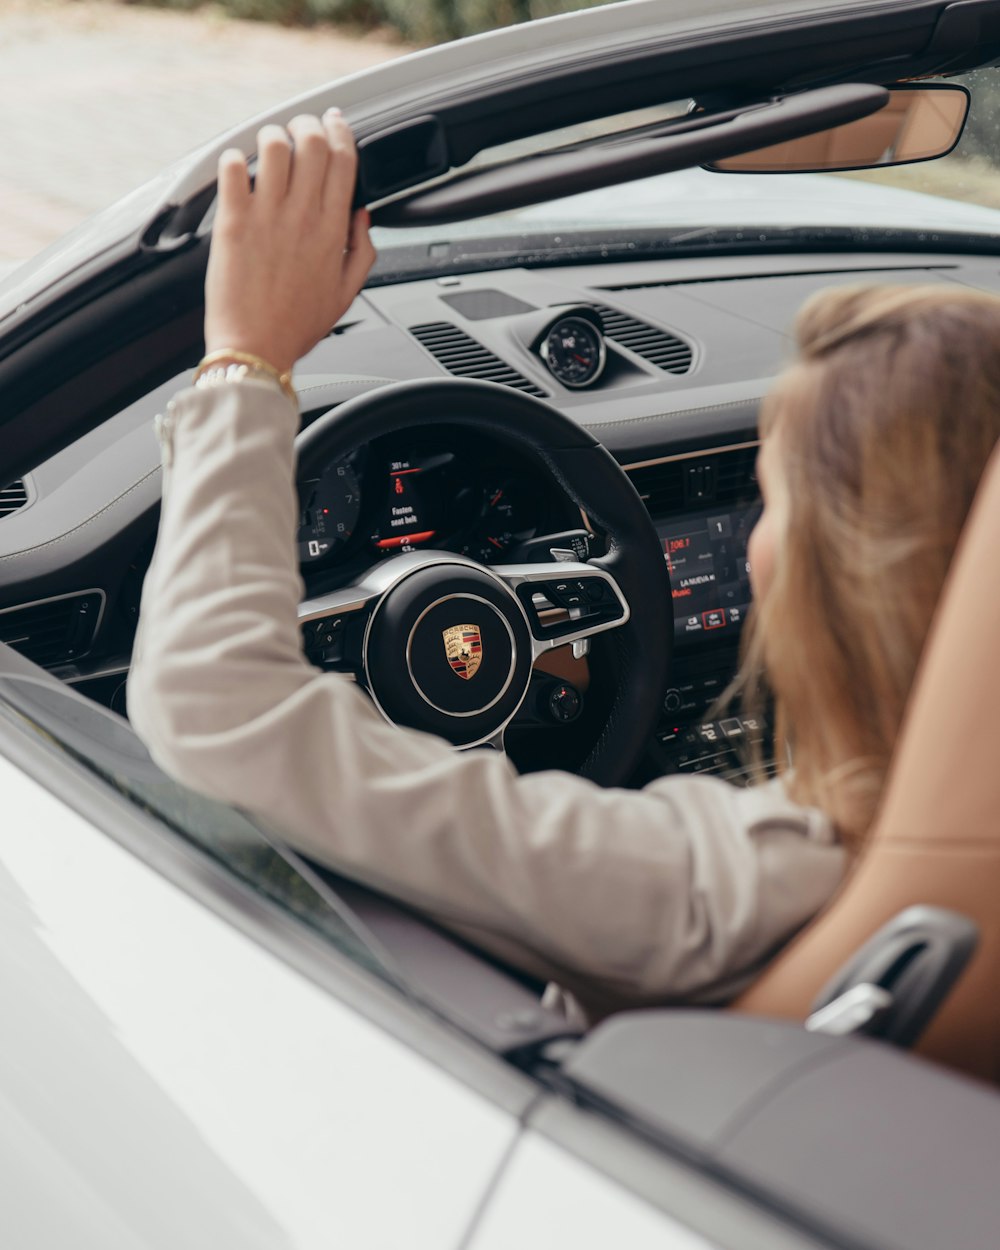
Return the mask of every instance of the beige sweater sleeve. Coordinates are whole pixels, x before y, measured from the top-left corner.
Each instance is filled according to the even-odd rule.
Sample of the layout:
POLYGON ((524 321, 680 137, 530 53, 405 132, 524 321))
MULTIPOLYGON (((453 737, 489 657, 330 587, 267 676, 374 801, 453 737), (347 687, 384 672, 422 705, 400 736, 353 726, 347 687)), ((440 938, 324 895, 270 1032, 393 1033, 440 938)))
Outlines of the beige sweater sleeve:
POLYGON ((625 1003, 720 997, 817 911, 840 882, 845 860, 821 814, 792 806, 777 783, 746 791, 712 778, 664 778, 640 792, 606 789, 562 772, 519 776, 505 757, 493 751, 456 752, 436 737, 388 725, 350 680, 313 669, 302 654, 295 610, 303 592, 295 550, 294 436, 298 417, 286 399, 265 383, 248 382, 180 393, 164 419, 164 498, 157 548, 145 585, 127 703, 133 724, 162 768, 192 788, 250 811, 278 829, 303 853, 411 903, 534 974, 560 981, 595 1011, 625 1003))

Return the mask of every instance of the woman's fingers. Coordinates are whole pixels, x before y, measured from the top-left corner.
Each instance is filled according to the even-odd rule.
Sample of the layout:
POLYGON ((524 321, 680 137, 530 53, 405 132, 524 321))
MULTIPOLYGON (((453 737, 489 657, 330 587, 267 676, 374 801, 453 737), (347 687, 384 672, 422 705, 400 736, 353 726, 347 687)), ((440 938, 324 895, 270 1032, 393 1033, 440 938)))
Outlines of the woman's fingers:
POLYGON ((285 201, 300 214, 321 215, 325 231, 347 238, 357 167, 357 154, 352 132, 339 111, 332 108, 320 119, 311 115, 297 115, 286 129, 275 125, 264 126, 258 136, 258 164, 255 199, 269 210, 277 211, 285 201))
POLYGON ((262 205, 273 210, 285 199, 288 191, 293 155, 291 139, 284 128, 273 124, 267 124, 258 132, 258 159, 254 199, 262 205))
POLYGON ((288 192, 289 196, 301 210, 319 209, 326 176, 331 157, 331 150, 324 127, 318 118, 312 115, 298 115, 288 124, 288 131, 294 146, 288 192))
POLYGON ((357 152, 353 135, 346 121, 337 109, 330 109, 324 115, 322 121, 331 155, 322 194, 323 211, 343 215, 346 236, 348 226, 348 215, 353 198, 357 171, 357 152))
POLYGON ((352 299, 362 287, 376 256, 369 234, 370 215, 366 209, 359 209, 353 215, 351 222, 350 233, 342 271, 342 281, 344 290, 352 293, 352 299))
POLYGON ((220 155, 218 169, 218 216, 223 217, 230 217, 245 210, 249 204, 251 192, 249 175, 245 155, 237 149, 227 149, 220 155))

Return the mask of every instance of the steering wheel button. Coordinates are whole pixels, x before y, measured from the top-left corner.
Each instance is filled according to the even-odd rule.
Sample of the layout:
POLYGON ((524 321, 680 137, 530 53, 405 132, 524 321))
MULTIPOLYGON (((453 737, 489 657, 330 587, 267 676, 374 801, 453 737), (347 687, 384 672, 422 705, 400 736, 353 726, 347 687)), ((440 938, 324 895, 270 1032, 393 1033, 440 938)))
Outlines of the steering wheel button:
POLYGON ((571 583, 567 581, 540 583, 545 594, 551 603, 557 606, 564 607, 568 606, 567 597, 575 593, 571 583))

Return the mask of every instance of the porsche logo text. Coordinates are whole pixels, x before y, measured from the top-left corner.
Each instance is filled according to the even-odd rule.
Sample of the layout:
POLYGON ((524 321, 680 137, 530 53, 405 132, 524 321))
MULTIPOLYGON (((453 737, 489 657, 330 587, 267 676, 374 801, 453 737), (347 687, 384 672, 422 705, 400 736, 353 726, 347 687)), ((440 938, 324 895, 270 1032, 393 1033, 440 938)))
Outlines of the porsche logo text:
POLYGON ((480 668, 483 654, 482 638, 478 626, 471 624, 463 624, 450 627, 441 632, 448 662, 453 671, 464 680, 471 680, 480 668))

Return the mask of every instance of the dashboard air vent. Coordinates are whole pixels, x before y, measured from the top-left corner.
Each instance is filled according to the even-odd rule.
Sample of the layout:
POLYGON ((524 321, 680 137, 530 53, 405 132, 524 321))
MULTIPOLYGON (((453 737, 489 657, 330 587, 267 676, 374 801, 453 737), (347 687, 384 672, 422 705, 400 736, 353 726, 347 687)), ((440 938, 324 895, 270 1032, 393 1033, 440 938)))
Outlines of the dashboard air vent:
POLYGON ((675 374, 685 374, 690 370, 693 358, 693 351, 690 345, 678 337, 613 308, 599 304, 594 306, 601 316, 606 337, 665 371, 675 374))
POLYGON ((758 445, 754 443, 718 452, 710 452, 671 460, 630 470, 628 474, 652 516, 664 516, 688 510, 718 506, 727 507, 756 500, 759 494, 754 468, 758 445))
POLYGON ((70 595, 66 595, 0 610, 0 640, 42 667, 52 667, 75 660, 86 653, 92 643, 104 605, 104 594, 95 590, 70 595))
POLYGON ((28 494, 26 485, 23 480, 19 479, 0 489, 0 520, 25 506, 28 500, 28 494))
POLYGON ((459 328, 447 322, 434 322, 410 327, 410 332, 417 340, 446 370, 456 376, 490 381, 518 389, 536 397, 545 398, 547 393, 508 365, 497 356, 459 328))

